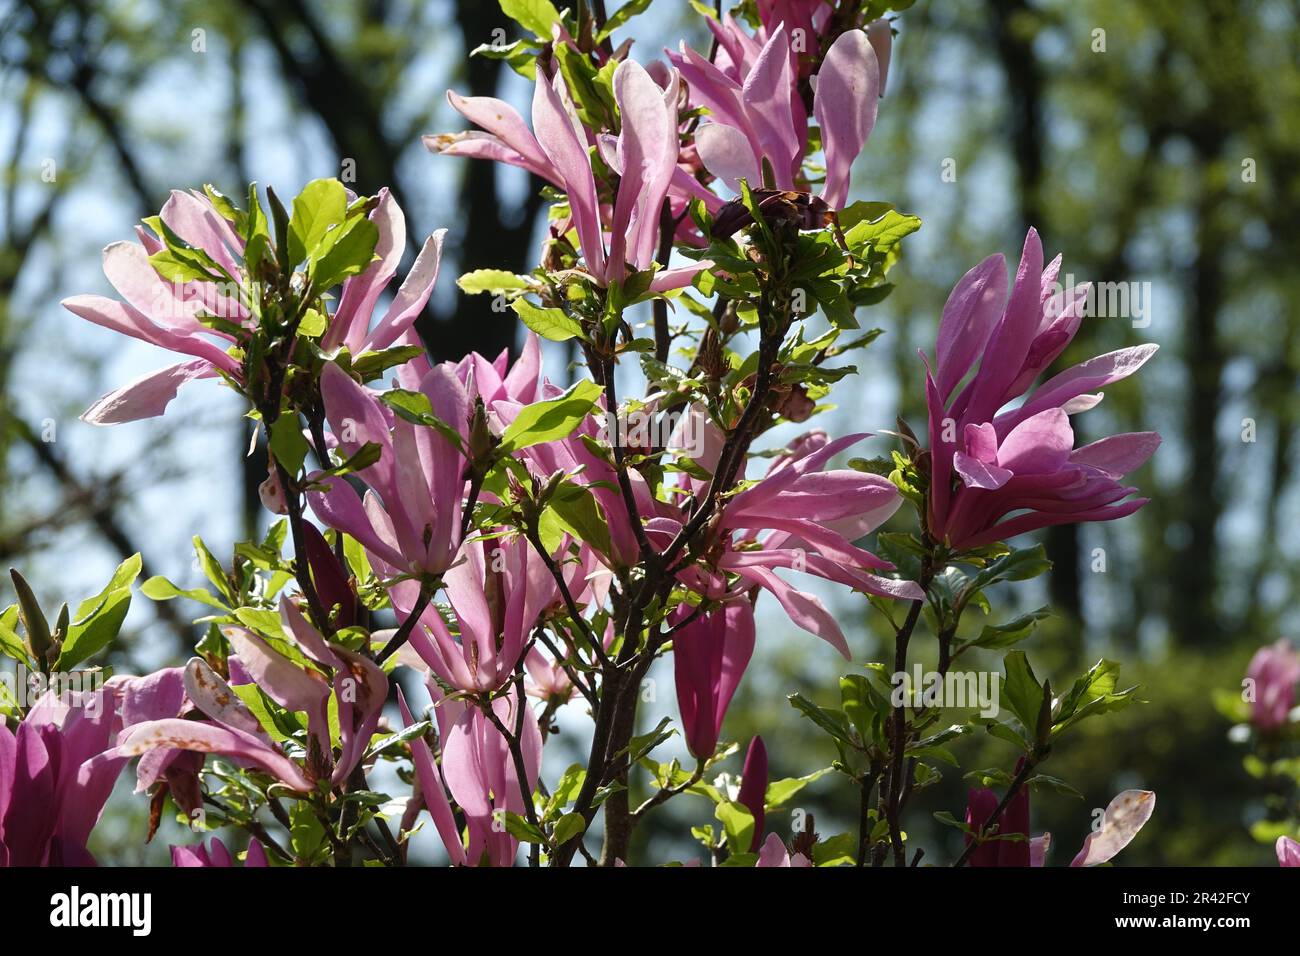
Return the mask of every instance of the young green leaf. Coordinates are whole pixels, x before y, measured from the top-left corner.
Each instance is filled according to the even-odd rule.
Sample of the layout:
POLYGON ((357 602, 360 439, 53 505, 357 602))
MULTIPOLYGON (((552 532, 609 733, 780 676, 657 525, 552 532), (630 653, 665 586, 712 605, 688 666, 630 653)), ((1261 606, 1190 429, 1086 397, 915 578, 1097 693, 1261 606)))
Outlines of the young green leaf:
POLYGON ((542 338, 552 341, 566 341, 576 337, 582 339, 583 335, 580 323, 566 314, 563 310, 556 308, 543 308, 535 306, 523 298, 512 301, 511 305, 526 326, 542 338))
POLYGON ((503 454, 510 454, 534 445, 562 439, 571 434, 591 411, 604 390, 589 379, 577 383, 557 398, 524 406, 504 432, 498 450, 503 454))

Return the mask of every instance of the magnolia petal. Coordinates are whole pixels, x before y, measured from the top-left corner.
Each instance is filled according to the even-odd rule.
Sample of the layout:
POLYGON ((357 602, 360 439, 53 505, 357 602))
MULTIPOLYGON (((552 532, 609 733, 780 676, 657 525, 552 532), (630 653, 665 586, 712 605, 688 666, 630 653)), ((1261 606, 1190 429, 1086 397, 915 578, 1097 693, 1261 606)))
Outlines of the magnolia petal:
POLYGON ((1075 450, 1070 457, 1071 463, 1091 465, 1117 478, 1121 477, 1137 469, 1152 456, 1161 443, 1161 437, 1156 432, 1138 432, 1110 436, 1075 450))
POLYGON ((1007 434, 998 447, 997 465, 1018 475, 1046 475, 1057 471, 1069 460, 1074 438, 1068 416, 1058 408, 1052 408, 1024 420, 1007 434))
POLYGON ((766 568, 751 566, 738 570, 740 575, 753 581, 772 593, 796 625, 831 644, 846 660, 851 660, 852 656, 843 633, 835 619, 816 595, 798 590, 785 582, 773 572, 766 568))
POLYGON ((160 748, 219 754, 260 767, 297 792, 309 792, 313 784, 304 776, 295 763, 273 748, 250 735, 231 728, 199 721, 176 719, 165 719, 140 724, 126 730, 118 742, 117 753, 121 756, 137 756, 160 748))
POLYGON ((377 351, 391 347, 399 336, 412 326, 427 303, 437 280, 446 229, 438 229, 428 237, 384 317, 361 343, 358 351, 377 351))
POLYGON ((128 384, 100 398, 80 416, 81 420, 89 424, 102 426, 134 421, 162 415, 182 385, 194 379, 215 377, 216 371, 207 359, 196 359, 147 373, 128 384))
POLYGON ((535 86, 532 113, 534 131, 541 148, 563 179, 580 245, 588 269, 594 276, 603 278, 606 273, 606 261, 595 182, 585 144, 579 141, 570 115, 559 95, 544 76, 539 75, 535 86))
POLYGON ((953 457, 953 467, 961 477, 967 487, 989 490, 995 490, 1004 486, 1013 477, 1013 472, 993 464, 988 464, 962 452, 956 452, 953 457))
MULTIPOLYGON (((793 177, 802 157, 803 143, 796 130, 792 111, 791 92, 794 82, 791 69, 789 40, 783 23, 772 32, 744 82, 742 96, 745 108, 763 154, 770 161, 775 177, 775 186, 780 189, 790 189, 794 186, 793 177)), ((763 185, 751 180, 751 186, 763 185)))
POLYGON ((1092 358, 1060 373, 1037 388, 1020 408, 999 417, 995 422, 1001 435, 1026 418, 1047 408, 1063 406, 1085 393, 1090 393, 1133 374, 1153 356, 1160 346, 1153 344, 1146 344, 1119 350, 1092 358))
POLYGON ((944 307, 936 343, 937 384, 940 395, 945 401, 982 354, 1001 312, 1006 295, 1007 272, 1005 257, 996 253, 968 271, 955 286, 944 307))
MULTIPOLYGON (((423 737, 410 742, 413 761, 420 787, 420 795, 432 818, 444 845, 454 865, 466 865, 465 849, 430 747, 423 737)), ((398 706, 406 727, 413 726, 415 721, 399 685, 397 689, 398 706)))
POLYGON ((742 131, 734 127, 715 122, 702 125, 696 133, 696 147, 701 161, 709 173, 723 181, 730 190, 740 192, 739 180, 743 179, 756 188, 762 182, 757 160, 748 139, 742 131))
POLYGON ((691 265, 676 267, 662 270, 655 274, 649 285, 649 291, 653 293, 662 293, 684 288, 690 286, 697 275, 702 271, 713 267, 714 261, 706 259, 691 265))
POLYGON ((330 734, 328 720, 328 685, 321 674, 301 668, 266 644, 260 637, 241 627, 227 626, 221 631, 232 644, 243 666, 257 686, 276 702, 290 711, 307 713, 310 731, 325 752, 330 748, 330 734))
POLYGON ((653 261, 658 239, 661 208, 678 158, 677 123, 675 103, 671 110, 664 100, 663 92, 639 63, 629 58, 618 65, 613 78, 614 95, 620 109, 621 125, 618 148, 622 171, 611 223, 611 246, 608 266, 610 280, 621 277, 625 261, 640 269, 647 269, 653 261))
POLYGON ((1275 846, 1279 866, 1289 868, 1300 867, 1300 842, 1284 835, 1278 837, 1275 846))
POLYGON ((257 719, 232 689, 203 659, 195 657, 188 662, 184 674, 186 695, 203 714, 225 726, 258 738, 265 734, 257 719))
POLYGON ((1051 832, 1046 832, 1040 836, 1030 840, 1030 867, 1041 867, 1046 866, 1046 858, 1051 846, 1051 832))
POLYGON ((865 144, 874 126, 880 92, 880 71, 876 55, 866 33, 861 30, 849 30, 839 36, 826 54, 817 77, 814 105, 814 114, 821 131, 826 169, 825 182, 821 196, 832 209, 842 209, 848 194, 851 167, 865 144))
POLYGON ((757 868, 788 868, 792 866, 790 855, 779 835, 775 832, 768 835, 761 848, 756 865, 757 868))
POLYGON ((1071 863, 1072 867, 1094 866, 1107 862, 1127 846, 1150 818, 1155 808, 1155 793, 1151 791, 1135 790, 1126 790, 1117 795, 1106 808, 1099 830, 1089 834, 1079 853, 1071 863))

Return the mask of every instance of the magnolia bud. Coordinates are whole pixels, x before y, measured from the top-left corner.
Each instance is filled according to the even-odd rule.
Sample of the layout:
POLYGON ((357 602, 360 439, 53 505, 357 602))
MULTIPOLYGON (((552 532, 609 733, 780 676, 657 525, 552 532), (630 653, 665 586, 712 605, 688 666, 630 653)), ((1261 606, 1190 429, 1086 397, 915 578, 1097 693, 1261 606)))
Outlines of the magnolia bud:
POLYGON ((347 627, 356 623, 356 596, 347 572, 319 530, 309 522, 303 522, 306 554, 312 580, 322 604, 327 611, 338 605, 339 611, 335 622, 338 627, 347 627))
POLYGON ((481 397, 476 397, 469 425, 468 447, 470 463, 481 466, 488 462, 492 453, 499 443, 499 439, 490 431, 485 406, 481 397))

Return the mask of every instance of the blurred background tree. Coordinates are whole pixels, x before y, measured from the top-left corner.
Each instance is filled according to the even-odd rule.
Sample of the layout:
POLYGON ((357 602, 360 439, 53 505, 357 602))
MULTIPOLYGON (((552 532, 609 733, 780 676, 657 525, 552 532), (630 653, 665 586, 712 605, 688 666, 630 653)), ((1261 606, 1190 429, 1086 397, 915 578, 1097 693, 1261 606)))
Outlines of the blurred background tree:
MULTIPOLYGON (((1068 862, 1097 807, 1126 786, 1157 790, 1158 811, 1123 863, 1271 863, 1272 856, 1246 830, 1263 809, 1209 700, 1213 688, 1235 688, 1254 648, 1297 630, 1300 556, 1297 426, 1300 404, 1300 4, 1292 0, 1037 0, 921 0, 902 16, 879 124, 853 178, 858 198, 885 199, 923 218, 887 300, 861 317, 887 330, 819 427, 890 427, 896 412, 919 427, 924 413, 917 348, 930 348, 946 292, 965 270, 995 250, 1014 258, 1029 224, 1075 280, 1118 283, 1131 294, 1125 315, 1091 318, 1059 364, 1148 340, 1163 346, 1153 363, 1075 423, 1081 443, 1109 431, 1158 429, 1166 444, 1135 482, 1152 503, 1116 524, 1057 529, 1044 537, 1055 565, 1039 598, 1056 612, 1029 645, 1042 674, 1067 679, 1103 654, 1122 660, 1151 703, 1083 728, 1046 767, 1085 795, 1036 797, 1033 827, 1054 832, 1054 863, 1068 862)), ((509 99, 527 112, 527 84, 496 61, 465 55, 510 25, 490 0, 224 0, 157 2, 27 0, 0 4, 0 230, 0 395, 0 553, 60 600, 88 591, 121 556, 140 549, 151 572, 183 579, 194 531, 221 549, 263 521, 256 495, 263 457, 245 454, 250 429, 219 388, 178 400, 176 416, 111 430, 90 429, 75 418, 102 391, 161 363, 146 345, 104 354, 109 334, 83 325, 56 304, 70 293, 105 290, 96 252, 165 202, 167 189, 210 183, 235 195, 252 178, 289 195, 310 178, 353 171, 358 192, 390 186, 407 212, 411 247, 440 224, 452 229, 443 278, 419 332, 440 359, 514 345, 515 324, 455 289, 450 277, 478 266, 524 269, 539 249, 535 182, 492 164, 430 158, 419 134, 463 127, 442 97, 446 88, 509 99), (216 420, 229 436, 218 455, 209 429, 216 420)), ((726 728, 739 741, 762 731, 779 777, 811 772, 812 731, 773 699, 796 690, 831 704, 840 663, 774 614, 761 619, 760 651, 726 728)), ((158 666, 188 646, 191 609, 138 600, 120 667, 158 666)), ((660 0, 626 32, 643 61, 683 34, 700 49, 707 43, 685 2, 660 0)), ((853 795, 832 774, 799 797, 824 834, 850 827, 853 795)), ((685 855, 683 835, 705 806, 682 797, 641 834, 685 855)), ((863 621, 851 643, 862 660, 880 656, 881 638, 858 597, 827 594, 841 619, 863 621)), ((919 804, 961 814, 965 786, 954 771, 919 804)), ((916 834, 934 862, 949 860, 955 833, 936 827, 916 834)), ((965 745, 970 767, 1004 765, 1008 756, 993 741, 965 745)), ((107 836, 132 860, 138 838, 126 825, 107 836)), ((659 670, 659 707, 673 713, 670 671, 659 670)), ((563 353, 549 373, 563 379, 563 353)))

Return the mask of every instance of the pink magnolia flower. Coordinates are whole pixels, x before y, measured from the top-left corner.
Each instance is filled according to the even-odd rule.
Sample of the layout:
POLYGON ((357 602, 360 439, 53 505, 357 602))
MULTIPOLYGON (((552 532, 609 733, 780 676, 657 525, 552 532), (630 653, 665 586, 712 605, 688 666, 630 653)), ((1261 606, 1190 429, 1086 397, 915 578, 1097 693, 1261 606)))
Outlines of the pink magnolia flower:
MULTIPOLYGON (((750 55, 750 39, 733 23, 714 28, 730 61, 719 67, 682 44, 680 52, 667 54, 688 84, 691 106, 708 108, 712 119, 696 131, 696 148, 706 169, 736 191, 741 178, 753 187, 763 186, 763 160, 769 162, 776 189, 795 189, 805 156, 808 119, 797 85, 798 66, 785 22, 774 27, 755 57, 750 55)), ((827 172, 820 196, 833 209, 843 208, 848 194, 850 168, 864 146, 875 123, 881 80, 876 53, 866 32, 852 29, 840 35, 828 50, 816 78, 813 113, 820 129, 827 172)))
MULTIPOLYGON (((174 191, 158 216, 164 225, 188 244, 203 251, 227 274, 228 282, 197 280, 178 284, 162 277, 148 258, 165 247, 158 237, 137 226, 138 243, 115 242, 103 250, 103 272, 122 300, 96 295, 79 295, 63 300, 63 307, 88 321, 188 357, 185 361, 151 372, 97 400, 81 417, 91 424, 109 425, 161 415, 185 382, 225 374, 238 383, 244 377, 241 363, 228 351, 237 344, 234 334, 204 326, 196 317, 203 312, 246 327, 252 320, 240 297, 252 294, 249 278, 242 268, 245 242, 204 193, 174 191)), ((385 188, 369 218, 380 228, 375 259, 366 270, 343 282, 338 306, 321 344, 328 349, 346 345, 353 354, 390 347, 412 325, 426 303, 436 279, 444 231, 436 232, 426 241, 409 274, 378 323, 370 329, 372 313, 380 295, 394 275, 405 248, 405 217, 385 188)))
MULTIPOLYGON (((435 704, 434 715, 442 750, 441 764, 435 761, 432 750, 423 738, 410 742, 419 785, 402 828, 409 829, 422 803, 427 808, 454 865, 512 866, 519 843, 506 829, 500 816, 504 811, 524 816, 525 808, 514 761, 507 741, 477 706, 462 700, 446 698, 432 680, 427 685, 435 704), (463 841, 451 808, 452 799, 463 815, 469 840, 463 841)), ((518 714, 515 708, 524 707, 521 745, 529 793, 536 787, 543 742, 536 718, 523 695, 513 692, 492 702, 493 712, 502 725, 514 731, 518 714)), ((399 706, 407 726, 416 723, 399 689, 399 706)))
POLYGON ((457 378, 469 393, 482 399, 489 410, 495 410, 498 404, 521 406, 530 404, 543 398, 542 393, 540 338, 533 332, 528 330, 520 356, 512 363, 509 357, 509 349, 504 349, 492 363, 476 352, 472 352, 455 365, 457 378))
MULTIPOLYGON (((619 64, 613 78, 614 95, 620 111, 621 128, 617 137, 598 138, 580 125, 560 73, 548 80, 539 70, 532 106, 532 132, 515 109, 495 98, 447 95, 452 106, 485 131, 425 138, 426 145, 439 153, 490 159, 519 166, 551 182, 567 194, 573 223, 589 275, 602 287, 623 281, 629 267, 644 272, 654 265, 661 209, 671 182, 690 179, 678 169, 677 77, 669 74, 666 88, 660 87, 641 65, 630 59, 619 64), (608 220, 609 245, 605 238, 605 221, 588 150, 592 144, 600 146, 602 158, 621 177, 608 220)), ((685 286, 707 263, 660 271, 651 282, 651 292, 664 292, 685 286)))
MULTIPOLYGON (((196 846, 171 846, 172 863, 174 867, 189 868, 233 868, 239 865, 225 845, 219 838, 213 837, 208 847, 201 843, 196 846)), ((256 839, 252 839, 249 843, 245 861, 242 865, 246 868, 265 868, 269 866, 262 844, 256 839)))
MULTIPOLYGON (((493 691, 510 680, 543 610, 554 601, 559 589, 543 560, 522 536, 487 541, 467 541, 461 548, 459 561, 444 575, 444 587, 460 631, 454 637, 437 607, 426 607, 410 636, 410 644, 438 678, 452 686, 471 693, 493 691)), ((418 600, 419 584, 410 580, 391 586, 389 592, 400 621, 405 619, 418 600)))
POLYGON ((115 702, 126 678, 114 678, 99 691, 71 692, 61 695, 49 691, 38 700, 13 732, 0 721, 0 866, 92 866, 96 864, 86 847, 91 831, 97 822, 125 760, 107 755, 120 723, 115 702))
POLYGON ((1254 683, 1254 697, 1251 703, 1250 723, 1261 730, 1270 731, 1285 726, 1295 701, 1296 682, 1300 680, 1300 657, 1284 638, 1273 644, 1260 648, 1251 659, 1246 675, 1254 683))
MULTIPOLYGON (((1108 805, 1098 826, 1087 836, 1082 847, 1071 863, 1071 867, 1095 866, 1108 862, 1129 844, 1150 818, 1155 809, 1155 793, 1150 791, 1126 790, 1117 795, 1108 805)), ((998 829, 1000 835, 1019 835, 1021 839, 994 839, 980 845, 968 860, 969 865, 983 867, 1044 866, 1051 841, 1051 834, 1029 839, 1029 790, 1021 789, 1013 798, 1003 813, 998 829)), ((968 826, 979 828, 987 826, 999 803, 999 796, 992 790, 977 788, 969 791, 966 821, 968 826)))
POLYGON ((768 836, 761 849, 755 866, 759 868, 805 868, 812 867, 812 861, 802 853, 791 854, 777 833, 773 833, 768 836))
MULTIPOLYGON (((130 680, 123 690, 120 709, 123 729, 150 721, 186 717, 196 709, 185 693, 185 667, 172 667, 130 680)), ((173 748, 159 748, 143 754, 137 764, 135 793, 142 793, 160 782, 166 787, 176 805, 191 816, 202 807, 202 794, 199 778, 204 762, 204 754, 173 748)))
POLYGON ((339 645, 329 644, 306 620, 291 599, 283 597, 280 607, 283 628, 306 658, 330 672, 332 681, 316 670, 299 666, 249 630, 231 625, 222 630, 238 654, 240 677, 247 677, 281 707, 307 716, 308 752, 302 764, 286 755, 271 739, 231 686, 198 657, 191 660, 184 671, 185 696, 207 720, 167 718, 146 721, 124 729, 115 748, 118 756, 141 756, 160 749, 222 754, 241 765, 262 769, 298 793, 312 790, 317 779, 328 779, 333 787, 345 782, 359 763, 378 726, 388 687, 387 676, 372 660, 339 645), (334 754, 328 716, 331 694, 338 713, 340 753, 334 754))
MULTIPOLYGON (((366 443, 376 443, 382 451, 378 461, 357 473, 369 488, 363 500, 345 478, 322 478, 326 491, 308 491, 308 500, 315 514, 333 529, 347 533, 364 545, 380 573, 389 577, 399 574, 438 575, 450 568, 460 542, 465 455, 445 434, 394 416, 373 394, 332 363, 322 370, 320 382, 327 417, 342 454, 350 457, 366 443)), ((436 417, 466 437, 471 401, 450 362, 430 368, 418 383, 436 417)))
MULTIPOLYGON (((805 572, 870 594, 912 600, 925 597, 918 584, 884 577, 872 572, 893 570, 894 565, 851 543, 885 522, 901 505, 901 495, 887 479, 849 469, 824 470, 833 455, 868 436, 861 433, 830 441, 824 433, 812 432, 793 443, 793 452, 775 460, 764 478, 729 500, 718 523, 725 549, 715 562, 719 575, 708 576, 696 568, 687 568, 680 575, 684 583, 717 600, 729 593, 725 573, 736 574, 742 591, 757 586, 770 592, 796 625, 827 641, 847 659, 852 657, 840 626, 818 597, 791 586, 775 573, 778 568, 805 572)), ((666 521, 647 526, 662 540, 669 539, 674 528, 666 521)))
POLYGON ((1279 836, 1275 845, 1279 866, 1288 868, 1295 867, 1300 867, 1300 842, 1286 836, 1279 836))
POLYGON ((1114 519, 1136 512, 1148 499, 1122 500, 1135 491, 1118 480, 1147 461, 1161 441, 1153 431, 1115 435, 1076 449, 1069 416, 1097 405, 1102 395, 1088 393, 1134 373, 1157 350, 1155 344, 1127 348, 1086 361, 1059 374, 1030 391, 1022 404, 1004 411, 1003 407, 1024 393, 1076 335, 1083 315, 1087 286, 1055 293, 1060 256, 1045 268, 1038 233, 1030 229, 1010 298, 1004 301, 1006 266, 1000 254, 989 258, 964 276, 948 299, 939 330, 934 367, 926 373, 931 453, 930 534, 958 549, 974 548, 1049 525, 1114 519))
POLYGON ((543 701, 565 703, 571 698, 574 688, 573 684, 559 661, 551 659, 534 646, 525 656, 524 663, 529 676, 526 685, 526 693, 543 701))
POLYGON ((149 256, 163 249, 163 242, 138 225, 138 243, 116 242, 103 249, 103 272, 121 297, 121 301, 97 295, 78 295, 63 300, 61 304, 75 315, 112 330, 189 357, 185 361, 149 373, 99 399, 81 417, 90 424, 114 424, 160 415, 182 385, 195 378, 212 378, 223 372, 237 379, 243 375, 239 362, 226 351, 235 342, 232 335, 205 327, 195 317, 200 311, 238 322, 248 322, 249 314, 239 300, 240 263, 244 248, 243 240, 203 194, 174 191, 158 216, 164 224, 187 243, 203 250, 235 280, 226 289, 213 282, 197 281, 178 284, 162 278, 149 261, 149 256))
POLYGON ((363 272, 344 280, 339 295, 338 304, 320 346, 328 352, 343 345, 354 356, 370 351, 378 351, 394 346, 411 329, 427 303, 437 281, 446 229, 435 230, 425 241, 383 315, 372 325, 373 316, 380 297, 394 278, 407 248, 405 215, 386 187, 378 193, 378 202, 367 218, 378 227, 375 259, 363 272))
MULTIPOLYGON (((752 608, 748 600, 742 597, 727 602, 722 608, 708 612, 682 627, 673 637, 673 654, 676 690, 683 731, 689 750, 697 759, 706 760, 713 756, 725 714, 753 652, 755 643, 755 626, 752 608)), ((683 605, 669 617, 669 624, 676 624, 687 618, 694 610, 683 605)))

